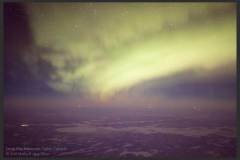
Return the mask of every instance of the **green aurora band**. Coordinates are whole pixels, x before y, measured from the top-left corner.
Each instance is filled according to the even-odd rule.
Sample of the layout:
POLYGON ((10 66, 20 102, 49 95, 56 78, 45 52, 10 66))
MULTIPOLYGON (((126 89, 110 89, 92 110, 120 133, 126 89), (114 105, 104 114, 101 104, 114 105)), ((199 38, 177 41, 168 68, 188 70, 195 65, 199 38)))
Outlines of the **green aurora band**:
POLYGON ((34 46, 25 52, 25 60, 36 75, 37 62, 39 59, 51 65, 53 69, 49 74, 49 78, 46 83, 55 90, 65 93, 74 93, 82 91, 105 98, 136 85, 157 78, 166 77, 188 69, 199 69, 199 72, 207 72, 228 63, 234 63, 236 60, 236 16, 234 3, 28 3, 26 5, 30 18, 30 23, 34 38, 34 46), (39 52, 36 48, 47 48, 48 50, 44 52, 39 52))

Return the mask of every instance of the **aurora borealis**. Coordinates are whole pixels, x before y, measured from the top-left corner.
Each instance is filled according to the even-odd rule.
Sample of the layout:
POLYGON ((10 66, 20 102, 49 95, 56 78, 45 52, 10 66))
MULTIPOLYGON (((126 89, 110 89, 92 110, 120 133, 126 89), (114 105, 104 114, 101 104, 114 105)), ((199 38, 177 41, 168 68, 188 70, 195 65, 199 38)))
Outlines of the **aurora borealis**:
POLYGON ((170 2, 149 3, 113 2, 70 2, 59 3, 47 2, 4 2, 4 9, 4 102, 4 157, 13 157, 76 157, 82 159, 120 159, 124 160, 155 159, 213 159, 232 158, 237 156, 237 113, 237 22, 236 3, 224 2, 187 2, 182 3, 170 2))
MULTIPOLYGON (((41 91, 41 85, 52 92, 70 96, 80 100, 84 97, 91 97, 97 101, 98 97, 102 100, 110 101, 115 99, 114 103, 131 104, 134 99, 142 99, 138 101, 154 103, 158 107, 160 100, 162 105, 174 99, 174 104, 183 105, 192 104, 201 102, 208 106, 205 102, 214 102, 214 105, 230 104, 234 106, 236 70, 235 66, 236 60, 236 12, 234 3, 24 3, 24 7, 29 26, 28 30, 31 34, 31 42, 19 50, 21 62, 27 67, 26 71, 34 82, 34 87, 29 83, 22 89, 37 90, 41 91)), ((43 91, 43 93, 37 93, 36 97, 48 94, 43 91)), ((14 39, 20 38, 16 36, 14 39)))
POLYGON ((107 4, 33 4, 29 5, 32 29, 37 46, 51 48, 52 51, 45 53, 39 53, 41 58, 48 62, 54 67, 55 71, 50 75, 51 79, 49 85, 57 90, 67 92, 74 90, 78 90, 83 85, 87 87, 91 92, 103 95, 111 95, 120 90, 126 89, 141 82, 152 79, 171 75, 189 68, 202 68, 208 70, 212 68, 220 66, 224 63, 228 63, 236 59, 236 24, 233 12, 219 16, 224 8, 228 11, 235 6, 223 4, 124 4, 107 4), (191 21, 198 21, 194 23, 191 21))

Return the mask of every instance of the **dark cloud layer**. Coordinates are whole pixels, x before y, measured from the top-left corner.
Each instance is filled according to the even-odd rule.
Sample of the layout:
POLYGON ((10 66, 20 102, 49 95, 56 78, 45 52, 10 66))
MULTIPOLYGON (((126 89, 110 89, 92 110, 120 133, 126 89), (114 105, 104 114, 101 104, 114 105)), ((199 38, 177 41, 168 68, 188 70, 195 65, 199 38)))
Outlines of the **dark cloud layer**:
POLYGON ((136 94, 142 94, 146 96, 153 95, 163 96, 175 98, 193 98, 195 97, 207 99, 229 99, 236 100, 236 72, 234 69, 234 65, 226 68, 219 68, 216 70, 210 72, 210 74, 205 75, 201 75, 201 69, 197 70, 199 71, 194 70, 184 71, 168 77, 157 79, 143 83, 138 86, 133 87, 129 92, 136 94))
MULTIPOLYGON (((34 41, 31 30, 29 24, 29 19, 25 8, 23 4, 17 3, 5 3, 4 6, 4 66, 4 91, 5 95, 27 95, 25 96, 34 95, 53 95, 58 93, 48 87, 43 79, 39 79, 32 74, 31 70, 24 60, 24 51, 28 49, 34 45, 34 41)), ((47 76, 42 73, 48 72, 46 71, 50 68, 46 68, 47 65, 42 61, 39 61, 39 65, 41 66, 41 71, 37 73, 42 74, 42 78, 47 76)))

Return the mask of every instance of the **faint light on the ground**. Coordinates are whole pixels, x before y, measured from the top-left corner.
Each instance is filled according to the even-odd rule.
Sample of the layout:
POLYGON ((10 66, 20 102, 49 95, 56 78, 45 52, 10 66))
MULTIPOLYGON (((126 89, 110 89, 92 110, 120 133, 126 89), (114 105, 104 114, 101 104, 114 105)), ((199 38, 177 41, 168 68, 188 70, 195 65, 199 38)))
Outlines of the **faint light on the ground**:
POLYGON ((30 125, 26 124, 21 124, 21 127, 28 127, 30 125))

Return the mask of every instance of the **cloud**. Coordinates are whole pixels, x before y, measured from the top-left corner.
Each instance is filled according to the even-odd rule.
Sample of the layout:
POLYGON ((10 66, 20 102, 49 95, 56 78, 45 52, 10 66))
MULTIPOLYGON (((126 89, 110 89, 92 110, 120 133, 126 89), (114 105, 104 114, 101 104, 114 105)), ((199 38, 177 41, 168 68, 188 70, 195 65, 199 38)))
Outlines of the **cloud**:
POLYGON ((105 127, 99 126, 97 127, 90 124, 91 125, 85 124, 79 124, 73 127, 59 128, 58 127, 57 131, 67 133, 78 133, 82 134, 97 133, 102 133, 123 132, 129 132, 135 134, 143 134, 150 135, 158 133, 167 134, 181 135, 183 136, 196 137, 209 136, 207 135, 215 134, 226 137, 236 137, 234 128, 222 127, 207 128, 203 127, 179 128, 167 127, 145 126, 139 126, 135 127, 135 126, 117 128, 113 127, 105 127), (225 131, 222 129, 229 129, 229 131, 225 131))
POLYGON ((46 80, 49 86, 60 92, 71 93, 81 92, 82 91, 103 97, 107 97, 148 80, 169 76, 188 69, 201 67, 207 70, 220 66, 224 63, 233 62, 236 58, 236 19, 235 6, 231 3, 160 3, 156 4, 144 3, 123 3, 119 4, 111 3, 73 3, 32 3, 26 4, 30 18, 30 22, 33 33, 35 44, 32 50, 26 52, 27 63, 33 63, 29 66, 33 66, 40 65, 30 60, 36 58, 47 63, 54 69, 48 75, 49 79, 46 80), (50 52, 43 51, 39 53, 39 48, 45 48, 50 49, 50 52), (35 54, 38 56, 30 57, 35 54))
POLYGON ((206 70, 199 68, 195 70, 187 70, 171 75, 161 78, 152 79, 152 80, 141 83, 129 89, 128 90, 129 94, 133 94, 140 95, 148 97, 149 96, 155 96, 172 98, 176 99, 177 98, 190 98, 215 99, 236 99, 236 69, 234 65, 233 67, 234 61, 230 64, 224 64, 220 67, 215 68, 211 70, 206 70))

